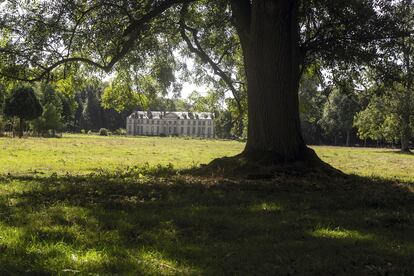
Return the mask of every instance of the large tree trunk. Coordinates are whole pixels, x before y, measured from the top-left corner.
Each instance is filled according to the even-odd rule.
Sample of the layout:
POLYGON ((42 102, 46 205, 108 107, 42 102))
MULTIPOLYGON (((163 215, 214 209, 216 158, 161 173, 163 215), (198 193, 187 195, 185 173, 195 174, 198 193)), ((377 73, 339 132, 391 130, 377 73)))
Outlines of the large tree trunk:
POLYGON ((308 157, 308 151, 301 134, 298 105, 298 91, 300 75, 300 64, 298 12, 297 1, 287 0, 261 0, 252 2, 250 27, 248 40, 241 37, 243 50, 245 57, 245 65, 248 84, 248 138, 244 153, 247 158, 256 159, 269 159, 273 162, 282 162, 304 160, 308 157))

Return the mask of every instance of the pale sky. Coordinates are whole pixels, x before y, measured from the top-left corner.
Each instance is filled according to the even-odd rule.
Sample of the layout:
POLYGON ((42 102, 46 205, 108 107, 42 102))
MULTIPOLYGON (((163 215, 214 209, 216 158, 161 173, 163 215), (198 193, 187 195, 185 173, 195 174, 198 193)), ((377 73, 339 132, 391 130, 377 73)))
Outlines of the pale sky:
POLYGON ((186 82, 183 84, 183 88, 181 92, 181 98, 187 98, 193 91, 197 91, 199 93, 204 96, 205 95, 207 91, 207 87, 205 85, 201 86, 197 86, 196 84, 186 82))

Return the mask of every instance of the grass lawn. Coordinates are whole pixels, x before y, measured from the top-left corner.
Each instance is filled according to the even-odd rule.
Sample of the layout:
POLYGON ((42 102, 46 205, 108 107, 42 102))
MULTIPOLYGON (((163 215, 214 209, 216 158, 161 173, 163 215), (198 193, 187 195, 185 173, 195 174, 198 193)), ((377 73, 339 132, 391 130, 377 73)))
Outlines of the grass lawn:
POLYGON ((244 145, 239 142, 172 138, 130 138, 68 135, 60 139, 0 139, 0 275, 19 274, 139 274, 168 275, 199 274, 354 275, 414 275, 414 156, 398 154, 391 150, 326 147, 313 147, 322 159, 352 176, 336 178, 278 176, 271 180, 261 181, 195 177, 181 174, 175 170, 194 167, 222 156, 230 156, 240 152, 244 145))

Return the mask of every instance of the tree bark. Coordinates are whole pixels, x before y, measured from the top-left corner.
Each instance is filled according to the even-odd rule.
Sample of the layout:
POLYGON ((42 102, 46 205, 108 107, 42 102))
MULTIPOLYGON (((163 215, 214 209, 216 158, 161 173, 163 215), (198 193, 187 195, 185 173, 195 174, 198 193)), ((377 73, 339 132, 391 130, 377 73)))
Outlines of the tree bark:
POLYGON ((19 118, 19 138, 22 138, 24 133, 24 120, 23 118, 19 118))
MULTIPOLYGON (((402 117, 401 136, 401 151, 404 152, 410 152, 409 145, 409 141, 411 134, 409 122, 409 110, 407 113, 406 109, 403 115, 402 113, 402 117)), ((407 105, 406 103, 403 104, 407 105)))
POLYGON ((409 146, 409 141, 405 135, 402 135, 401 142, 401 151, 404 152, 408 152, 410 151, 409 146))
POLYGON ((347 130, 346 133, 346 146, 349 147, 350 145, 350 138, 351 130, 347 130))
POLYGON ((250 159, 269 159, 273 162, 284 162, 305 160, 308 156, 309 150, 306 146, 302 137, 300 125, 298 103, 298 91, 299 85, 301 56, 299 46, 298 1, 292 0, 260 0, 252 1, 250 22, 247 39, 245 20, 237 20, 241 13, 236 13, 236 27, 240 37, 245 59, 245 66, 248 85, 248 134, 247 143, 243 154, 250 159))

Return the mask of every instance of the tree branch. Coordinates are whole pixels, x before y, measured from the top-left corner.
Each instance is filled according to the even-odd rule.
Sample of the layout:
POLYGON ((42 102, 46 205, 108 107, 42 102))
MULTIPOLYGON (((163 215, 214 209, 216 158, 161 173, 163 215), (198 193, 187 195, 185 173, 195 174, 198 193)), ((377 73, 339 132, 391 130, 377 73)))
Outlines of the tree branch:
POLYGON ((197 30, 186 25, 185 21, 185 17, 187 13, 188 9, 188 4, 184 4, 181 10, 179 23, 180 27, 180 33, 183 39, 186 43, 190 51, 198 56, 204 63, 209 64, 212 68, 215 74, 219 76, 226 84, 230 89, 237 104, 240 114, 242 114, 242 108, 241 101, 239 96, 239 92, 237 90, 234 86, 233 81, 230 76, 225 73, 218 65, 218 64, 213 61, 203 49, 198 39, 197 35, 198 31, 197 30), (187 31, 191 33, 195 46, 193 44, 191 40, 187 35, 187 31))
MULTIPOLYGON (((47 67, 43 66, 43 72, 36 76, 31 78, 29 77, 21 77, 14 75, 10 75, 4 72, 0 72, 2 76, 13 79, 32 82, 41 80, 53 70, 59 66, 71 62, 80 62, 88 64, 100 69, 106 72, 110 72, 115 64, 121 60, 134 46, 139 37, 148 26, 149 22, 173 6, 179 4, 192 2, 197 0, 165 0, 154 7, 140 18, 136 20, 132 20, 130 25, 125 30, 123 34, 123 40, 119 49, 108 63, 101 64, 88 58, 82 57, 69 57, 69 55, 55 62, 51 65, 47 67)), ((69 43, 68 54, 70 54, 70 50, 79 20, 71 35, 69 43)), ((92 10, 98 8, 94 6, 86 10, 82 16, 82 17, 92 10)), ((115 5, 109 4, 107 4, 113 6, 115 5)))

